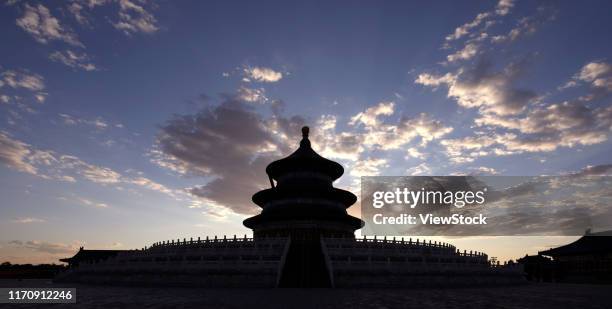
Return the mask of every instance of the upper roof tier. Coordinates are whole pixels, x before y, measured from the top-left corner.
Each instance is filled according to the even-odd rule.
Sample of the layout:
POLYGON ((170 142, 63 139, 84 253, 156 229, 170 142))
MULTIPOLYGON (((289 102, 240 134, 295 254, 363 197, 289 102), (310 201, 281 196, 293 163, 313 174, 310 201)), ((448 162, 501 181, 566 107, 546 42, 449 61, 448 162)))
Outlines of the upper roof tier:
POLYGON ((303 137, 297 150, 287 157, 273 162, 267 166, 266 171, 271 178, 278 180, 278 178, 286 174, 298 172, 310 172, 321 173, 330 177, 332 181, 337 179, 343 174, 344 170, 340 164, 322 157, 312 149, 308 138, 309 128, 306 126, 302 128, 302 133, 303 137))

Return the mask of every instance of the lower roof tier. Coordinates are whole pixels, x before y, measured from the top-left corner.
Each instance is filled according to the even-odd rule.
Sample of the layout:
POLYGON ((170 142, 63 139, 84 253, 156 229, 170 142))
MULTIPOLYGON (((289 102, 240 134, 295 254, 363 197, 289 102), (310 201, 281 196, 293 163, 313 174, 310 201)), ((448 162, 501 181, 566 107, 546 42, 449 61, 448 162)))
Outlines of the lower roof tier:
POLYGON ((276 201, 291 199, 317 199, 339 204, 347 208, 354 204, 357 200, 357 197, 351 192, 344 190, 335 188, 331 188, 327 190, 309 190, 301 189, 285 190, 277 187, 263 190, 256 193, 252 198, 253 202, 261 207, 265 207, 267 205, 276 201))

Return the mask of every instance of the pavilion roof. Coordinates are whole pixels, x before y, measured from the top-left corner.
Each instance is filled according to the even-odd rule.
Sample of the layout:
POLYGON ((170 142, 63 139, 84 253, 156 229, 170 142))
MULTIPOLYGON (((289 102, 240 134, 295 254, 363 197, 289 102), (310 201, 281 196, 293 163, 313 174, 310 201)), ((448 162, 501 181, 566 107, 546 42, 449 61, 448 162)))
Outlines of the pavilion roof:
POLYGON ((557 256, 563 256, 580 255, 602 253, 608 253, 612 252, 612 230, 595 233, 588 232, 579 239, 569 244, 555 248, 539 252, 540 255, 556 257, 557 256))

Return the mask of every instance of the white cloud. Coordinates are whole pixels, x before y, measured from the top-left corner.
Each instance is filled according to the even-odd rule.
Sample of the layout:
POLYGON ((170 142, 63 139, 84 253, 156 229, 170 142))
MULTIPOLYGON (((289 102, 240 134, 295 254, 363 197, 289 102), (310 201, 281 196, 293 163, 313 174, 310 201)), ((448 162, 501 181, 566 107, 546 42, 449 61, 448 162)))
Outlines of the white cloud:
POLYGON ((74 16, 78 23, 82 24, 86 24, 89 22, 87 18, 83 15, 83 7, 80 3, 76 2, 72 2, 68 7, 68 11, 74 16))
POLYGON ((60 165, 62 169, 72 170, 86 179, 95 183, 106 184, 115 184, 121 182, 121 174, 109 168, 105 167, 98 166, 91 164, 85 162, 78 158, 74 156, 66 155, 61 155, 59 158, 60 165))
POLYGON ((417 166, 407 169, 406 173, 413 176, 421 175, 425 175, 431 173, 431 169, 426 163, 422 163, 417 166))
POLYGON ((361 135, 353 132, 336 132, 337 117, 334 115, 322 115, 316 123, 316 132, 311 138, 313 146, 317 148, 319 153, 324 156, 329 158, 350 160, 351 161, 357 161, 365 148, 361 145, 363 141, 361 135))
POLYGON ((490 167, 483 166, 481 166, 474 169, 475 173, 472 174, 487 175, 496 175, 500 173, 495 169, 490 167))
POLYGON ((121 30, 127 35, 140 32, 149 34, 158 31, 157 21, 155 17, 141 5, 139 5, 129 0, 119 0, 120 9, 119 14, 119 21, 113 24, 116 29, 121 30))
POLYGON ((489 18, 491 14, 486 12, 478 14, 474 20, 461 26, 456 28, 453 34, 449 35, 446 37, 446 41, 450 41, 459 39, 464 36, 469 34, 470 30, 478 26, 484 21, 488 18, 489 18))
POLYGON ((530 35, 536 32, 541 25, 546 21, 551 20, 555 16, 551 17, 545 18, 541 16, 533 16, 521 18, 518 22, 516 26, 507 33, 508 34, 495 35, 491 37, 491 43, 497 43, 512 42, 526 35, 530 35))
POLYGON ((41 91, 45 89, 44 79, 41 75, 32 73, 25 71, 8 70, 0 73, 0 87, 6 85, 12 88, 23 88, 32 91, 41 91))
POLYGON ((35 110, 21 102, 23 98, 19 91, 20 90, 24 90, 28 92, 37 103, 44 103, 48 94, 44 92, 45 88, 45 83, 44 79, 41 75, 30 72, 26 70, 7 70, 0 73, 0 89, 10 87, 15 92, 12 96, 12 98, 8 95, 0 93, 0 99, 1 103, 6 103, 11 104, 13 108, 17 108, 17 110, 9 110, 10 115, 9 122, 14 121, 14 118, 21 119, 21 116, 19 110, 34 114, 35 110))
POLYGON ((91 62, 89 56, 85 53, 77 54, 79 53, 69 50, 64 51, 56 51, 49 55, 49 59, 53 61, 62 63, 65 65, 75 69, 80 69, 86 71, 94 71, 99 69, 91 62))
POLYGON ((20 2, 21 1, 23 0, 6 0, 5 5, 7 6, 11 6, 16 4, 20 2))
POLYGON ((500 0, 497 5, 494 11, 485 12, 477 14, 475 18, 470 22, 464 24, 456 28, 454 32, 445 38, 446 42, 450 41, 457 40, 465 36, 469 35, 472 30, 483 24, 485 29, 497 21, 493 20, 490 20, 494 17, 494 13, 501 16, 507 15, 510 11, 514 4, 514 0, 500 0))
POLYGON ((137 177, 132 179, 126 180, 127 182, 155 191, 171 196, 175 197, 175 191, 170 189, 167 187, 163 185, 145 177, 137 177))
POLYGON ((43 241, 34 240, 28 241, 13 240, 9 241, 9 245, 16 247, 20 247, 29 249, 37 252, 50 253, 48 254, 61 255, 74 254, 78 249, 81 244, 79 243, 68 244, 60 243, 54 243, 43 241))
POLYGON ((482 156, 489 154, 485 150, 496 143, 495 137, 481 135, 479 136, 470 136, 462 138, 441 140, 440 144, 444 146, 446 150, 446 154, 450 157, 453 162, 459 163, 472 162, 474 157, 482 156))
POLYGON ((350 175, 355 177, 368 176, 375 176, 380 175, 382 169, 388 167, 389 165, 387 160, 382 158, 368 158, 361 160, 357 161, 355 165, 354 164, 350 170, 350 175))
POLYGON ((57 40, 63 41, 73 46, 84 47, 84 46, 78 39, 74 33, 64 28, 60 23, 58 19, 52 16, 48 8, 41 4, 35 6, 31 6, 25 3, 25 11, 23 16, 16 20, 16 24, 25 31, 31 35, 34 39, 40 43, 46 44, 50 41, 57 40))
POLYGON ((478 54, 479 50, 479 46, 473 43, 469 43, 464 46, 464 48, 460 50, 453 54, 451 54, 447 56, 447 60, 450 62, 455 62, 459 60, 467 60, 472 58, 478 54))
MULTIPOLYGON (((60 113, 59 115, 65 125, 75 125, 79 124, 92 126, 98 130, 103 130, 108 129, 110 125, 107 121, 101 118, 89 119, 79 118, 66 114, 60 113)), ((121 128, 121 126, 114 125, 116 127, 121 128)))
POLYGON ((237 98, 240 100, 251 103, 264 103, 268 101, 268 98, 266 97, 265 90, 264 88, 250 88, 242 86, 238 89, 237 94, 237 98))
POLYGON ((394 113, 395 102, 381 102, 376 105, 368 108, 367 107, 366 111, 358 113, 358 114, 352 117, 349 123, 351 125, 356 125, 357 123, 361 123, 369 127, 378 126, 379 122, 378 116, 388 116, 394 113))
POLYGON ((562 147, 572 148, 581 145, 592 145, 604 142, 608 139, 612 125, 612 107, 603 107, 592 109, 579 102, 565 102, 557 104, 552 104, 532 108, 523 117, 506 117, 490 114, 485 114, 474 120, 477 126, 488 127, 491 133, 487 136, 483 134, 456 139, 442 140, 441 144, 446 147, 446 152, 453 162, 462 163, 471 162, 478 157, 492 155, 500 156, 526 152, 550 152, 562 147), (510 131, 505 133, 499 133, 494 129, 501 128, 510 131))
POLYGON ((592 62, 587 64, 583 67, 579 73, 578 78, 584 81, 592 82, 603 76, 610 75, 612 72, 612 65, 602 62, 592 62))
POLYGON ((426 154, 420 151, 419 151, 417 147, 411 147, 407 149, 407 156, 410 157, 419 159, 424 160, 426 156, 426 154))
POLYGON ((21 218, 16 218, 12 221, 15 223, 25 224, 34 223, 40 223, 45 222, 45 220, 37 218, 31 217, 19 217, 21 218))
POLYGON ((71 3, 67 6, 68 11, 72 14, 79 24, 86 25, 90 25, 89 15, 84 11, 90 10, 98 6, 102 6, 111 2, 111 0, 71 0, 71 3))
POLYGON ((267 83, 277 82, 283 78, 283 73, 272 70, 274 69, 263 67, 245 67, 244 72, 246 78, 260 82, 269 82, 267 83))
MULTIPOLYGON (((75 156, 58 154, 52 151, 39 150, 26 143, 11 138, 7 133, 0 131, 0 162, 12 169, 46 179, 68 182, 77 182, 76 177, 95 183, 107 186, 111 185, 118 189, 123 185, 130 185, 149 190, 158 192, 181 202, 192 202, 192 198, 186 191, 171 189, 140 174, 136 177, 126 176, 108 167, 91 164, 75 156)), ((76 198, 79 203, 89 206, 101 208, 108 208, 107 204, 83 198, 76 198)))
POLYGON ((457 77, 451 73, 447 73, 444 75, 440 76, 427 73, 422 73, 416 78, 415 83, 433 87, 433 88, 437 88, 441 85, 454 83, 457 77))
POLYGON ((95 202, 89 199, 84 198, 80 197, 77 197, 76 200, 80 203, 86 206, 100 208, 108 208, 109 206, 107 204, 99 202, 95 202))
POLYGON ((459 105, 466 108, 478 108, 484 113, 493 113, 501 115, 511 115, 521 113, 529 103, 538 98, 533 91, 517 88, 513 86, 515 79, 519 76, 522 71, 523 63, 512 63, 501 71, 497 72, 491 72, 490 65, 481 63, 472 70, 459 69, 455 74, 450 73, 440 76, 424 73, 420 74, 415 81, 415 83, 436 88, 441 85, 445 85, 449 88, 447 96, 456 100, 459 105))
POLYGON ((500 0, 497 5, 496 8, 496 13, 499 15, 503 15, 501 16, 507 15, 514 6, 514 0, 500 0))
POLYGON ((363 124, 366 132, 363 135, 363 144, 367 146, 378 148, 384 150, 398 149, 402 146, 407 144, 417 138, 421 138, 421 145, 423 146, 434 139, 438 139, 452 131, 452 127, 446 127, 439 121, 430 118, 427 114, 423 113, 414 118, 401 117, 397 124, 386 124, 381 121, 380 116, 391 116, 394 112, 394 102, 382 102, 369 108, 364 112, 359 113, 351 118, 350 125, 354 125, 363 124))
POLYGON ((29 145, 17 140, 13 139, 5 132, 0 131, 0 161, 6 166, 15 170, 32 174, 38 173, 36 167, 29 162, 28 157, 33 153, 29 145))
POLYGON ((585 82, 590 84, 594 88, 601 89, 605 91, 612 91, 612 65, 608 63, 601 61, 593 61, 583 66, 579 72, 566 84, 570 84, 573 86, 577 85, 577 82, 585 82))

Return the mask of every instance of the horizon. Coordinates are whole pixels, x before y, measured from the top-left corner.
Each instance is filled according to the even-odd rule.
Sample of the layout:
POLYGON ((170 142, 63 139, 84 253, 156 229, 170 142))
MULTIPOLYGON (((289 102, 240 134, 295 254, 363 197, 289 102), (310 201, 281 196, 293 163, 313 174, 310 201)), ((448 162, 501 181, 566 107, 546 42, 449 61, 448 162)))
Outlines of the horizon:
MULTIPOLYGON (((86 249, 134 249, 167 239, 252 234, 241 221, 259 211, 250 196, 270 185, 265 172, 266 165, 293 152, 300 142, 300 128, 308 124, 314 151, 343 165, 346 173, 333 185, 359 195, 359 177, 385 175, 486 175, 528 176, 585 173, 611 175, 612 132, 612 45, 609 38, 611 2, 485 1, 420 3, 385 1, 383 5, 366 2, 347 3, 317 1, 292 4, 280 1, 209 3, 205 2, 97 1, 48 2, 7 0, 0 4, 0 41, 10 43, 0 50, 0 207, 0 263, 59 263, 58 259, 71 256, 83 245, 86 249)), ((504 262, 574 241, 578 236, 475 237, 418 237, 451 243, 461 250, 481 251, 504 262)), ((348 212, 359 217, 359 200, 348 212)))

